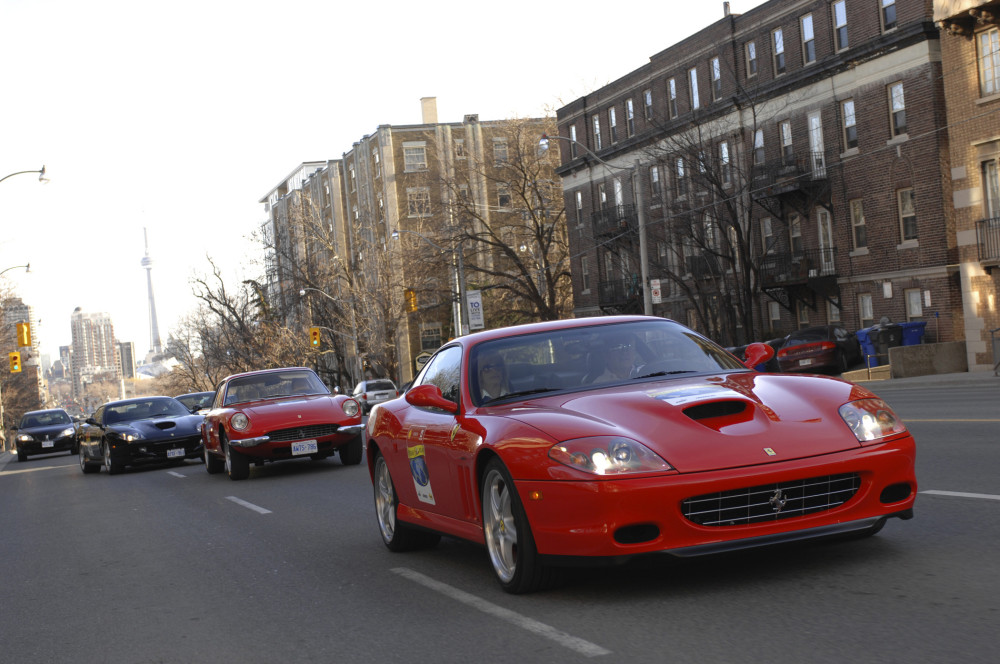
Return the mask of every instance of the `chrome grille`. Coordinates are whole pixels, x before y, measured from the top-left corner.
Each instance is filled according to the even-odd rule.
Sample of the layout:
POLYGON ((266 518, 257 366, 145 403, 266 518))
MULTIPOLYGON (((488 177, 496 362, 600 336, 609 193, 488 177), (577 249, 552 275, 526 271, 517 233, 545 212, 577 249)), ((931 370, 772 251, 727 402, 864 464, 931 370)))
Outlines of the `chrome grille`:
POLYGON ((683 514, 689 520, 702 526, 719 526, 744 525, 798 517, 835 508, 845 503, 856 494, 860 486, 860 476, 855 473, 850 473, 811 478, 702 495, 686 499, 682 503, 683 514))
POLYGON ((318 438, 335 434, 338 430, 339 426, 335 424, 322 424, 318 425, 310 425, 273 431, 266 434, 272 442, 286 442, 298 440, 318 438))

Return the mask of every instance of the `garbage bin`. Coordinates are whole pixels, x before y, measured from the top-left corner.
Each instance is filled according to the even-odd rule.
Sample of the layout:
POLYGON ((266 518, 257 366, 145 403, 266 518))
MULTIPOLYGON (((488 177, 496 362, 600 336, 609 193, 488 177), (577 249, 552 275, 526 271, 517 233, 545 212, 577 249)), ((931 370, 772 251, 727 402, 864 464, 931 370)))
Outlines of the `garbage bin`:
POLYGON ((925 333, 926 321, 913 321, 898 324, 902 329, 902 345, 905 346, 922 344, 925 333))
POLYGON ((876 340, 875 345, 880 358, 884 358, 884 362, 888 364, 888 354, 889 348, 902 346, 902 327, 898 324, 884 324, 878 326, 875 332, 876 340))
POLYGON ((861 346, 863 358, 868 368, 875 367, 879 365, 878 359, 872 332, 878 328, 874 327, 864 328, 857 331, 856 335, 861 346))

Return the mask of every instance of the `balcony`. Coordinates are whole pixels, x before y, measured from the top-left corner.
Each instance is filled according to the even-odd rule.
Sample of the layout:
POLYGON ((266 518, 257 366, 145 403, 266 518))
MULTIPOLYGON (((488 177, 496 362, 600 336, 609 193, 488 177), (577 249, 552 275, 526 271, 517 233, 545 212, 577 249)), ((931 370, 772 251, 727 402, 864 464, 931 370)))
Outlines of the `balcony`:
POLYGON ((979 258, 980 263, 1000 264, 1000 218, 991 218, 982 220, 976 222, 976 228, 979 258))
POLYGON ((761 282, 764 287, 806 283, 808 280, 836 276, 836 248, 807 250, 797 253, 777 253, 766 256, 762 259, 760 269, 761 282))
POLYGON ((641 313, 643 306, 642 291, 638 275, 633 275, 629 278, 599 282, 598 288, 598 303, 603 312, 610 314, 641 313))
POLYGON ((825 189, 828 183, 828 174, 827 159, 824 152, 809 151, 802 153, 793 153, 779 160, 765 163, 754 167, 753 195, 755 199, 775 197, 796 193, 812 193, 819 189, 825 189))
POLYGON ((624 233, 638 230, 637 216, 635 206, 631 204, 611 205, 595 212, 591 217, 594 232, 596 236, 620 235, 624 233))

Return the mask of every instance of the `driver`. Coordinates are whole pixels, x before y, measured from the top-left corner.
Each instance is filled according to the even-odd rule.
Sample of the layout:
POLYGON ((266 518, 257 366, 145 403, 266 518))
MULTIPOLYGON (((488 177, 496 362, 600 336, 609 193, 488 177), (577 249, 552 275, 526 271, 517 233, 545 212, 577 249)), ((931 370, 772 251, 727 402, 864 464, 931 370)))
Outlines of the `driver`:
POLYGON ((605 360, 605 371, 595 379, 594 383, 619 381, 628 379, 634 366, 635 350, 635 342, 631 335, 621 333, 610 336, 608 350, 605 360))
POLYGON ((485 353, 479 360, 479 383, 482 402, 500 397, 510 392, 505 364, 501 356, 497 353, 485 353))

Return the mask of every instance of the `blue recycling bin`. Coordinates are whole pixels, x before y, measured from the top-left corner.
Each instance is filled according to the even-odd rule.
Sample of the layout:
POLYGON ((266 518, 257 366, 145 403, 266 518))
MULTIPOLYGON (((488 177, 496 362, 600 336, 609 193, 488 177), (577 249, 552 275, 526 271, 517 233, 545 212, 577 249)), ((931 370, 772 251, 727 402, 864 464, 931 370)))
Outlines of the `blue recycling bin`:
POLYGON ((862 354, 867 367, 869 368, 879 366, 873 333, 877 331, 878 326, 874 326, 861 329, 855 332, 861 346, 862 354))
POLYGON ((926 329, 926 321, 913 321, 911 322, 899 323, 898 326, 902 328, 902 345, 905 346, 922 344, 926 329))

